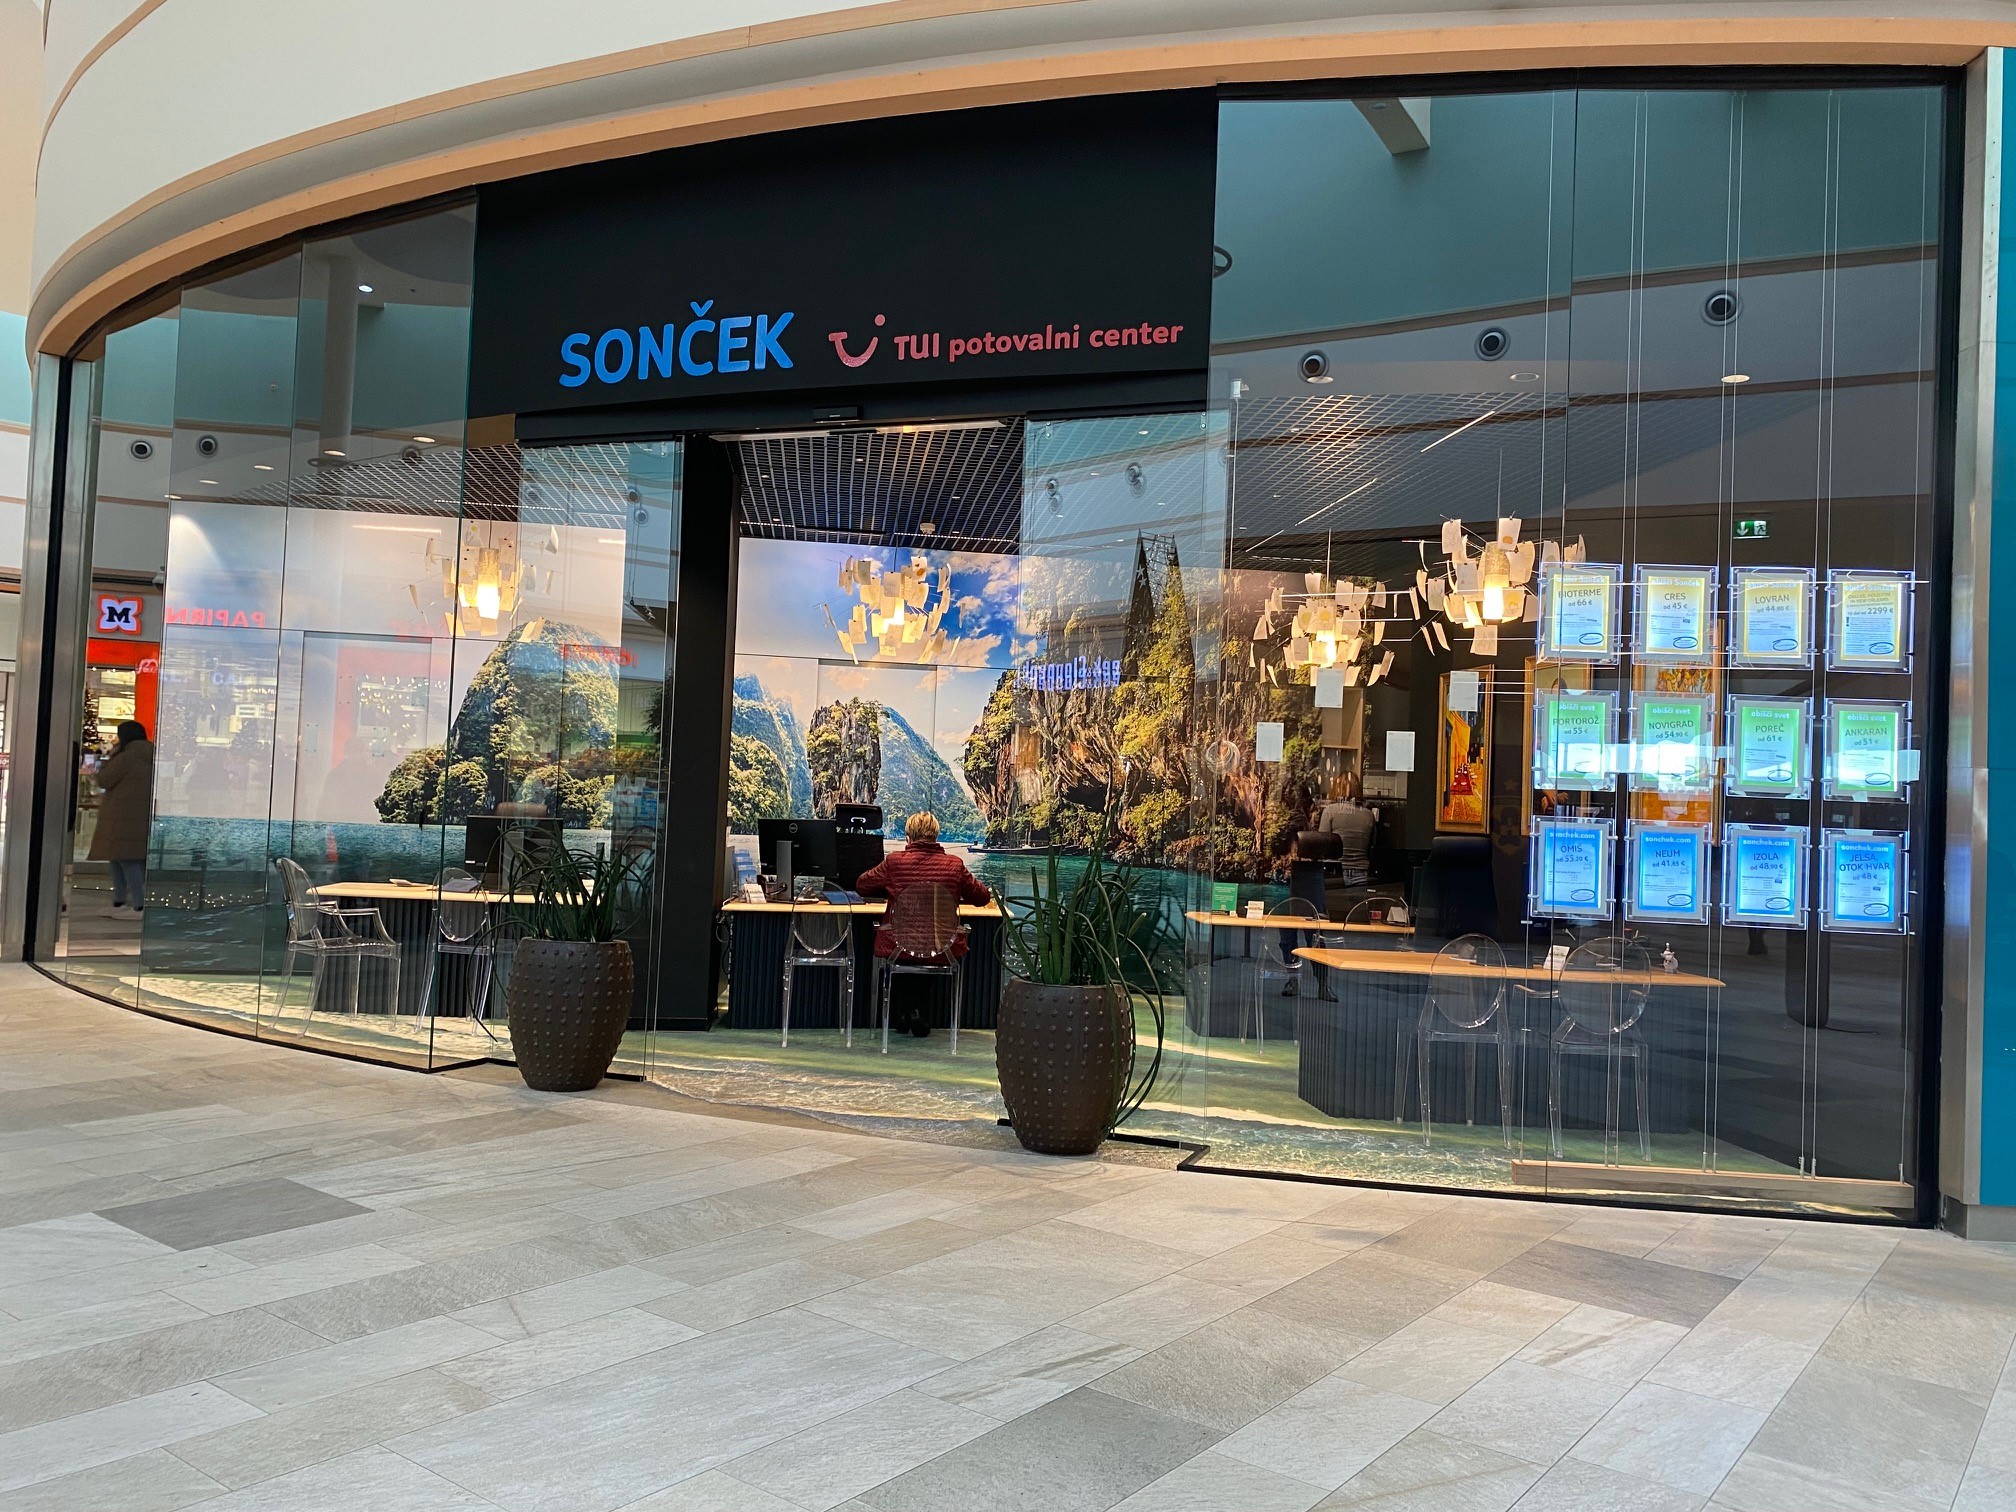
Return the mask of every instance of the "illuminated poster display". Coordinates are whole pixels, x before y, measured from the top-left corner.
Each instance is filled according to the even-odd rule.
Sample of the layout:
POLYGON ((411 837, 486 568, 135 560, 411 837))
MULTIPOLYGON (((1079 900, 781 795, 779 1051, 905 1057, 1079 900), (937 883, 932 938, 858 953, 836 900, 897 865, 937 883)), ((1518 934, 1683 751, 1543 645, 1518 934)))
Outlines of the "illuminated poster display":
POLYGON ((1730 824, 1724 829, 1724 918, 1727 923, 1759 927, 1802 928, 1806 925, 1807 834, 1804 830, 1780 826, 1730 824))
POLYGON ((1631 787, 1680 795, 1705 794, 1713 790, 1715 725, 1714 701, 1709 695, 1640 693, 1633 698, 1633 753, 1631 787))
POLYGON ((1708 830, 1705 826, 1672 824, 1633 824, 1628 832, 1626 876, 1626 918, 1631 920, 1694 923, 1707 921, 1708 830))
POLYGON ((1732 574, 1733 630, 1729 661, 1733 667, 1807 666, 1812 654, 1812 603, 1815 583, 1811 569, 1759 567, 1735 569, 1732 574))
POLYGON ((1710 568, 1640 567, 1636 578, 1635 655, 1642 662, 1670 665, 1706 665, 1713 660, 1711 616, 1715 598, 1716 573, 1710 568))
POLYGON ((1614 784, 1612 749, 1616 743, 1617 695, 1613 692, 1577 692, 1556 688, 1537 693, 1534 712, 1534 786, 1543 790, 1608 791, 1614 784))
POLYGON ((1613 663, 1618 655, 1618 602, 1621 594, 1622 570, 1617 564, 1549 563, 1541 571, 1542 611, 1538 653, 1542 659, 1613 663))
POLYGON ((1830 828, 1822 832, 1822 891, 1820 922, 1825 931, 1903 933, 1906 929, 1903 895, 1908 842, 1902 833, 1830 828))
POLYGON ((1827 666, 1831 670, 1908 671, 1911 627, 1911 576, 1907 573, 1858 571, 1834 571, 1828 578, 1829 626, 1827 666))
POLYGON ((1534 917, 1610 919, 1614 906, 1611 886, 1613 830, 1608 820, 1536 818, 1533 827, 1529 913, 1534 917))
POLYGON ((1724 788, 1732 796, 1806 797, 1810 790, 1809 732, 1811 717, 1810 700, 1738 696, 1729 699, 1730 760, 1724 788))
POLYGON ((1901 798, 1904 790, 1908 705, 1896 702, 1829 700, 1827 704, 1827 739, 1824 765, 1824 795, 1830 799, 1876 800, 1901 798))

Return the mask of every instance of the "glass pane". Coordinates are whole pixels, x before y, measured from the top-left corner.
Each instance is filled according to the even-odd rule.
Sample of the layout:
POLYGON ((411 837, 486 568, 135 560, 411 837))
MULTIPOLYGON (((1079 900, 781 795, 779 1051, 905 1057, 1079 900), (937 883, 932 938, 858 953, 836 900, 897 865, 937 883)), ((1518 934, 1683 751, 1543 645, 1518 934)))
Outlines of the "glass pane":
POLYGON ((134 1001, 140 956, 148 835, 154 802, 150 751, 157 749, 163 604, 162 575, 166 560, 178 318, 171 309, 109 333, 103 342, 95 432, 90 585, 84 601, 85 669, 77 707, 75 796, 56 941, 57 968, 72 984, 127 1002, 134 1001), (120 752, 120 726, 136 721, 154 744, 120 752))

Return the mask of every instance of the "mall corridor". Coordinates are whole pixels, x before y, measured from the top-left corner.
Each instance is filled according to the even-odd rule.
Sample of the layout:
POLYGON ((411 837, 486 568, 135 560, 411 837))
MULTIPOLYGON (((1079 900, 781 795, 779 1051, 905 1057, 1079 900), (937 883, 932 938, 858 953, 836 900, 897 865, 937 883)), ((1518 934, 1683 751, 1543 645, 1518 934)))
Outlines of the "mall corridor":
POLYGON ((21 968, 0 968, 0 1509, 507 1509, 511 1512, 1051 1512, 1308 1509, 1989 1509, 2016 1505, 2016 1248, 1897 1228, 1592 1208, 1193 1174, 1143 1165, 887 1141, 791 1121, 696 1113, 660 1088, 613 1082, 588 1097, 534 1095, 502 1067, 430 1076, 259 1045, 94 1004, 21 968))

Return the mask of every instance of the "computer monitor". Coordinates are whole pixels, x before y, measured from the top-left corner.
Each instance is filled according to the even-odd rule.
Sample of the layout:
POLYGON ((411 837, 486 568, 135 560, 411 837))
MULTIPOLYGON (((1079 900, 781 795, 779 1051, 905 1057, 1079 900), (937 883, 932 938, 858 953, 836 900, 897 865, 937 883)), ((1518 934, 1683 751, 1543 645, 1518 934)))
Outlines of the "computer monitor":
POLYGON ((816 875, 830 878, 837 874, 836 825, 832 819, 800 818, 762 818, 758 822, 759 855, 762 872, 777 875, 777 847, 780 841, 789 841, 792 847, 791 869, 794 876, 816 875))
POLYGON ((835 803, 835 822, 839 829, 869 831, 879 834, 884 828, 884 810, 877 804, 835 803))

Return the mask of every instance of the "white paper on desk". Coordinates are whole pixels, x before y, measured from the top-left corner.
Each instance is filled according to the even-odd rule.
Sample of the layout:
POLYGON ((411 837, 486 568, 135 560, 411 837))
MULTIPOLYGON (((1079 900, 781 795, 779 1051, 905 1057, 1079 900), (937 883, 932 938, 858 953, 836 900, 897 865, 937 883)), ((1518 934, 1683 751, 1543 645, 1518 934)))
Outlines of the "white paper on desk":
POLYGON ((1255 748, 1256 761, 1279 762, 1283 757, 1285 733, 1285 724, 1277 721, 1265 721, 1256 723, 1255 748))
POLYGON ((1441 548, 1446 555, 1454 556, 1461 552, 1463 540, 1463 523, 1457 519, 1444 520, 1441 530, 1441 548))
POLYGON ((1519 517, 1499 517, 1497 521, 1497 543, 1505 548, 1516 547, 1519 541, 1522 522, 1519 517))
POLYGON ((1480 677, 1476 670, 1457 670, 1448 673, 1447 692, 1447 708, 1449 712, 1471 714, 1477 713, 1480 705, 1480 677))
POLYGON ((1390 772, 1413 772, 1415 765, 1415 733, 1411 730, 1388 730, 1386 734, 1385 767, 1390 772))
POLYGON ((1343 704, 1344 673, 1340 667, 1318 668, 1314 675, 1314 706, 1318 708, 1341 708, 1343 704))

